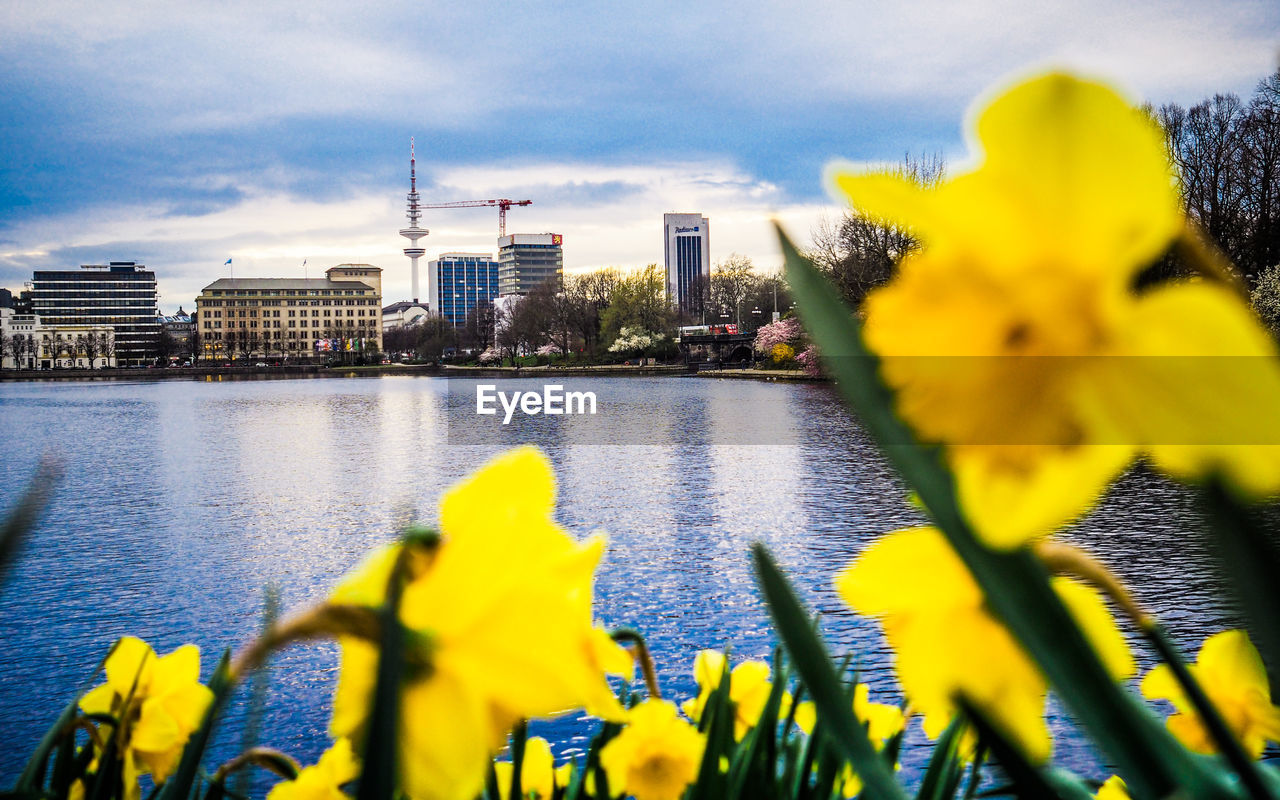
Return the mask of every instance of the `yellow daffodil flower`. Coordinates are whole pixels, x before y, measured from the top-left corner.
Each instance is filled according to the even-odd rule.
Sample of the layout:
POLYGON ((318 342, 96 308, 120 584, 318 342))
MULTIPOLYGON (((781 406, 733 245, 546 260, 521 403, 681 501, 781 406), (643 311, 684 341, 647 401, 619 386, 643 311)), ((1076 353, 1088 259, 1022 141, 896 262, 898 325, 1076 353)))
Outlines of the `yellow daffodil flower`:
MULTIPOLYGON (((869 685, 860 683, 855 686, 853 706, 855 718, 866 725, 868 737, 877 750, 882 750, 888 740, 903 729, 906 720, 902 711, 898 706, 870 702, 869 697, 869 685)), ((806 734, 811 734, 816 723, 816 710, 812 702, 803 702, 796 707, 795 722, 806 734)), ((862 781, 850 765, 846 765, 841 777, 841 794, 848 799, 857 796, 862 791, 862 781)))
MULTIPOLYGON (((1044 677, 1006 628, 987 611, 982 591, 941 533, 931 527, 889 533, 874 543, 836 577, 835 586, 843 600, 856 612, 880 618, 887 640, 894 653, 899 682, 913 706, 925 714, 924 728, 933 739, 945 729, 956 711, 954 699, 960 692, 989 714, 1034 762, 1047 759, 1052 745, 1043 715, 1047 687, 1044 677)), ((1056 578, 1052 585, 1114 676, 1121 679, 1133 674, 1134 660, 1098 593, 1067 578, 1056 578)))
POLYGON ((897 278, 868 296, 865 306, 865 341, 882 359, 882 376, 895 391, 898 412, 922 440, 944 445, 962 507, 978 532, 993 546, 1012 547, 1057 528, 1091 506, 1107 484, 1141 452, 1167 473, 1186 480, 1220 472, 1247 498, 1280 491, 1280 377, 1273 344, 1239 298, 1223 286, 1202 282, 1163 285, 1135 294, 1132 282, 1186 228, 1160 132, 1148 118, 1104 85, 1055 72, 1017 84, 976 112, 973 130, 977 167, 928 190, 894 174, 837 172, 834 182, 862 212, 910 228, 924 247, 902 261, 897 278))
POLYGON ((608 780, 610 791, 616 794, 625 793, 639 800, 676 800, 697 776, 705 746, 705 738, 691 725, 678 717, 675 705, 665 701, 650 699, 632 708, 627 726, 601 749, 599 758, 608 780))
POLYGON ((1130 796, 1127 791, 1127 786, 1123 779, 1116 775, 1114 775, 1109 778, 1100 786, 1098 792, 1093 796, 1098 800, 1130 800, 1130 796))
POLYGON ((349 800, 347 795, 341 790, 342 786, 356 779, 360 773, 360 766, 353 752, 350 740, 343 738, 323 753, 316 764, 301 769, 294 780, 277 783, 267 795, 267 800, 349 800))
MULTIPOLYGON (((566 786, 557 782, 565 774, 555 768, 551 749, 546 739, 537 736, 526 739, 521 771, 521 781, 522 795, 528 797, 537 797, 543 800, 550 800, 557 785, 566 786)), ((494 765, 500 797, 504 800, 510 796, 513 773, 513 764, 509 761, 497 761, 494 765)))
POLYGON ((138 776, 149 773, 157 784, 163 783, 177 767, 187 740, 203 721, 206 712, 213 699, 212 692, 199 682, 199 649, 194 645, 185 645, 160 658, 147 643, 135 637, 125 637, 119 640, 105 663, 106 683, 86 693, 80 700, 80 707, 86 714, 110 714, 122 724, 112 735, 118 736, 123 760, 123 781, 127 800, 137 800, 140 796, 138 776))
MULTIPOLYGON (((470 800, 481 790, 488 761, 503 744, 508 730, 518 719, 553 715, 584 706, 598 716, 620 721, 626 715, 607 685, 604 671, 630 662, 630 655, 591 626, 592 577, 605 546, 602 536, 575 543, 552 519, 556 489, 550 464, 541 451, 526 446, 498 456, 442 498, 439 544, 405 553, 408 574, 400 610, 401 622, 422 641, 429 666, 405 684, 402 693, 402 789, 414 800, 470 800)), ((378 652, 367 640, 341 636, 342 659, 331 724, 334 737, 361 735, 375 679, 378 652)), ((335 602, 379 607, 402 547, 395 545, 376 552, 338 585, 331 598, 335 602)))
MULTIPOLYGON (((1226 724, 1253 758, 1260 758, 1267 741, 1280 741, 1280 708, 1272 705, 1268 680, 1262 660, 1245 632, 1241 630, 1229 630, 1214 635, 1204 642, 1195 663, 1188 668, 1226 724)), ((1217 752, 1214 742, 1167 665, 1159 665, 1142 680, 1141 691, 1145 698, 1169 700, 1178 711, 1166 720, 1169 731, 1190 749, 1202 753, 1217 752)))
MULTIPOLYGON (((741 740, 745 734, 755 726, 763 712, 772 688, 769 665, 761 661, 746 661, 733 668, 730 674, 729 698, 735 707, 734 740, 741 740)), ((725 654, 714 650, 701 650, 695 658, 694 673, 699 689, 697 697, 682 704, 681 708, 689 718, 699 723, 706 704, 712 694, 719 686, 726 664, 725 654)), ((784 695, 782 714, 789 707, 790 693, 784 695)))

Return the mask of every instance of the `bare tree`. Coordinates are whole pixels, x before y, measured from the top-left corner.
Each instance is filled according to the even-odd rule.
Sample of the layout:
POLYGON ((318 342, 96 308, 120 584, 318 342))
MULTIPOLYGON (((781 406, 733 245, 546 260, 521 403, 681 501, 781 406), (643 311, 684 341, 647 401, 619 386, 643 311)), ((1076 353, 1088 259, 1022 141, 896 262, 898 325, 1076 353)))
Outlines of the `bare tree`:
POLYGON ((495 309, 491 302, 479 303, 468 311, 461 338, 465 346, 482 352, 494 344, 496 313, 495 309))
MULTIPOLYGON (((919 247, 918 241, 909 228, 892 224, 851 207, 836 224, 825 220, 812 232, 814 243, 809 255, 820 268, 824 270, 837 286, 847 303, 857 308, 871 290, 887 282, 893 275, 901 260, 919 247)), ((908 155, 891 173, 907 179, 923 187, 937 186, 944 178, 946 170, 945 160, 939 155, 917 157, 908 155)))
POLYGON ((740 326, 742 304, 759 280, 750 258, 734 253, 716 266, 710 278, 710 294, 711 306, 724 317, 740 326))
POLYGON ((82 335, 79 345, 87 360, 89 368, 96 368, 96 360, 100 356, 102 343, 99 334, 92 331, 82 335))

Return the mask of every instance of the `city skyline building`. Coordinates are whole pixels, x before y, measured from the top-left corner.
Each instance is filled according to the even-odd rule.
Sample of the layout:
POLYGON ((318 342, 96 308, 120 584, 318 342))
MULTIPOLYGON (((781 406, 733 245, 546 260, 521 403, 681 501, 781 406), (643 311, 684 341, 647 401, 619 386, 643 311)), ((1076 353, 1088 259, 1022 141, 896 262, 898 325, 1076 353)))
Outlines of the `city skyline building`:
POLYGON ((418 259, 425 254, 425 249, 419 246, 419 240, 430 233, 427 229, 419 227, 421 212, 420 196, 416 188, 416 159, 413 136, 411 137, 410 160, 410 190, 407 196, 407 217, 410 223, 409 227, 400 230, 399 235, 409 239, 410 246, 403 249, 404 254, 411 260, 411 286, 412 302, 417 303, 420 297, 419 290, 419 272, 418 259))
POLYGON ((129 260, 99 265, 82 265, 79 270, 36 270, 33 274, 31 294, 31 313, 38 315, 43 325, 54 327, 77 326, 97 327, 108 326, 112 329, 116 362, 122 366, 145 364, 154 358, 161 328, 157 303, 156 275, 143 265, 129 260))
POLYGON ((672 303, 683 311, 695 310, 695 293, 705 292, 710 273, 709 219, 697 213, 667 213, 663 215, 664 237, 664 251, 668 296, 672 303))
POLYGON ((488 306, 499 293, 499 278, 500 262, 489 253, 452 252, 442 254, 428 263, 428 307, 457 328, 463 327, 471 310, 481 305, 488 306))
POLYGON ((563 284, 563 235, 554 233, 538 234, 513 234, 499 237, 498 270, 498 292, 499 296, 526 295, 547 282, 553 282, 555 290, 559 291, 563 284))
POLYGON ((201 356, 221 359, 225 358, 281 355, 287 358, 308 358, 339 351, 357 353, 380 352, 382 344, 381 268, 366 264, 341 264, 326 270, 324 278, 221 278, 205 287, 196 301, 201 356))

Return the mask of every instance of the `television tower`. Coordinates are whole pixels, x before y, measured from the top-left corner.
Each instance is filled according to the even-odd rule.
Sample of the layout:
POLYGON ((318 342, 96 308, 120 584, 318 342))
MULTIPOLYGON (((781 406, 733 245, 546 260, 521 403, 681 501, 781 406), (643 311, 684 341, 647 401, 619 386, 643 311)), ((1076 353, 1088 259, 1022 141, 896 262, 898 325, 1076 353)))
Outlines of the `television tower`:
POLYGON ((420 196, 416 189, 416 160, 414 150, 414 140, 411 136, 410 161, 410 173, 411 179, 410 190, 407 196, 407 217, 410 223, 409 227, 400 230, 398 234, 410 240, 410 246, 403 249, 404 254, 411 259, 411 277, 412 299, 415 304, 419 300, 419 282, 418 259, 425 254, 425 249, 418 246, 418 240, 428 235, 429 231, 418 226, 421 214, 420 196))

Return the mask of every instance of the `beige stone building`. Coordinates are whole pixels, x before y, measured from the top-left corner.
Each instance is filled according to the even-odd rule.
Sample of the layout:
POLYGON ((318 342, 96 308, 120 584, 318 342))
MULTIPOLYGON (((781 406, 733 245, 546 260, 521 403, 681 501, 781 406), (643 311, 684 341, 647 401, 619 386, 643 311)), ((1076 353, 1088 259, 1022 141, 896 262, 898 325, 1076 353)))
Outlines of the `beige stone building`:
POLYGON ((350 360, 382 351, 381 269, 368 264, 341 264, 325 271, 326 278, 306 279, 276 278, 222 278, 205 287, 197 299, 197 348, 203 358, 215 360, 258 359, 270 362, 299 359, 324 360, 335 357, 350 360))

